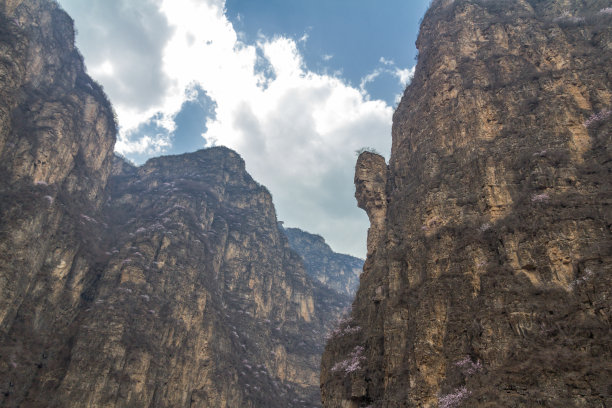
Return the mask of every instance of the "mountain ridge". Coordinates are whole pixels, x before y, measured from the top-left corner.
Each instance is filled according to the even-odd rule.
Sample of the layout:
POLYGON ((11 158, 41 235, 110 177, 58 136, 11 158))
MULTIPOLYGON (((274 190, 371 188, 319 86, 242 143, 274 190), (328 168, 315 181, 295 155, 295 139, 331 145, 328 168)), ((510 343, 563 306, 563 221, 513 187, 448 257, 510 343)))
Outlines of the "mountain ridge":
POLYGON ((334 252, 322 236, 304 231, 298 228, 284 228, 285 234, 287 235, 291 248, 297 252, 304 259, 306 270, 310 276, 316 279, 323 284, 339 293, 352 298, 355 293, 359 283, 359 276, 362 271, 364 261, 354 256, 334 252))

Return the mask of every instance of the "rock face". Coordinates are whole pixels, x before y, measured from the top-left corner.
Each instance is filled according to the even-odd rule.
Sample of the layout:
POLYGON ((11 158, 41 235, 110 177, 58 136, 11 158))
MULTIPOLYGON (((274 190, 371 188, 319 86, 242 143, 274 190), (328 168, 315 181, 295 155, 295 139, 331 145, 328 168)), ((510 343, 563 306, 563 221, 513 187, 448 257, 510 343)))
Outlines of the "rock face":
POLYGON ((322 365, 322 394, 324 407, 603 407, 612 405, 612 209, 612 15, 607 1, 435 0, 424 18, 417 44, 420 53, 415 75, 394 116, 392 152, 388 170, 382 167, 383 159, 364 152, 356 168, 358 206, 366 209, 372 221, 367 260, 351 315, 328 343, 322 365), (388 171, 383 183, 376 179, 388 171))
POLYGON ((310 276, 329 288, 341 294, 346 295, 346 302, 348 306, 357 289, 359 282, 359 276, 363 269, 364 260, 348 255, 336 253, 326 243, 323 237, 303 231, 297 228, 286 228, 284 231, 288 239, 290 247, 302 257, 307 272, 310 276))
POLYGON ((52 0, 8 1, 0 1, 0 173, 0 407, 320 407, 318 376, 325 333, 346 302, 307 275, 300 257, 290 249, 286 237, 278 227, 270 193, 247 174, 241 157, 227 148, 213 148, 186 155, 157 158, 138 168, 112 156, 116 130, 112 109, 100 87, 85 74, 82 59, 75 48, 72 21, 52 0))

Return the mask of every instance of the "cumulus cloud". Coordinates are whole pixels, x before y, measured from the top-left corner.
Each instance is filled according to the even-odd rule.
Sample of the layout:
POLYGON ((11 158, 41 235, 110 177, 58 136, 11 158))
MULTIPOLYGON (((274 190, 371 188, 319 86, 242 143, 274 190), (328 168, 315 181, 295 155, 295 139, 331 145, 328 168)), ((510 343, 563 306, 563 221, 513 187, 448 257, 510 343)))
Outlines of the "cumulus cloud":
MULTIPOLYGON (((76 21, 77 29, 79 29, 78 44, 84 54, 89 71, 105 88, 106 92, 110 95, 117 109, 129 106, 132 111, 142 111, 162 102, 164 91, 171 80, 163 71, 163 56, 164 46, 173 33, 166 18, 159 8, 159 2, 155 0, 112 1, 102 0, 62 0, 62 5, 76 21)), ((120 112, 123 120, 128 117, 124 112, 120 112)))
POLYGON ((121 132, 117 150, 127 155, 140 158, 171 151, 180 126, 177 120, 193 96, 187 91, 196 87, 208 98, 202 113, 206 120, 193 130, 204 143, 225 145, 238 151, 245 159, 248 171, 272 192, 280 219, 290 226, 296 226, 324 236, 335 250, 364 257, 368 223, 366 215, 355 206, 353 176, 356 150, 364 146, 373 147, 385 155, 389 153, 392 109, 386 102, 370 98, 366 90, 367 84, 383 73, 392 75, 404 83, 410 78, 411 69, 400 69, 391 61, 381 59, 379 68, 363 80, 360 88, 352 87, 338 76, 315 73, 307 68, 297 46, 307 41, 307 33, 300 39, 261 36, 252 43, 247 43, 226 18, 224 0, 138 0, 110 2, 95 0, 84 3, 79 0, 62 0, 79 28, 79 43, 91 72, 105 87, 119 114, 121 132), (119 53, 110 52, 119 46, 119 53))

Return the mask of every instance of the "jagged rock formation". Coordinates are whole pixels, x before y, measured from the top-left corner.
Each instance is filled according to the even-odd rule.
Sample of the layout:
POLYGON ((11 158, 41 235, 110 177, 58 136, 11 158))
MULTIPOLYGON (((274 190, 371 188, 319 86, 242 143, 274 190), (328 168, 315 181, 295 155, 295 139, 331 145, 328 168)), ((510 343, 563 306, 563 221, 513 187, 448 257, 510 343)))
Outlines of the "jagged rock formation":
POLYGON ((415 75, 394 116, 392 152, 388 170, 379 165, 383 160, 365 152, 358 162, 356 173, 358 204, 368 211, 375 233, 351 315, 328 343, 322 365, 322 392, 324 407, 603 407, 612 405, 612 288, 612 18, 609 1, 547 0, 435 0, 424 18, 417 44, 420 53, 415 75), (375 180, 386 173, 384 190, 375 180))
POLYGON ((184 155, 154 159, 138 169, 112 155, 116 132, 112 109, 100 87, 85 74, 82 59, 75 48, 72 21, 52 0, 4 0, 0 2, 0 213, 0 406, 13 407, 319 407, 318 371, 325 331, 344 306, 335 293, 309 278, 298 255, 291 250, 277 222, 270 194, 246 173, 242 159, 229 149, 215 148, 184 155))
POLYGON ((356 291, 359 284, 359 277, 363 268, 363 260, 349 255, 341 254, 334 252, 320 235, 311 234, 298 228, 285 228, 284 231, 288 239, 290 247, 302 257, 307 273, 314 278, 327 287, 341 294, 346 295, 346 304, 349 305, 356 291))

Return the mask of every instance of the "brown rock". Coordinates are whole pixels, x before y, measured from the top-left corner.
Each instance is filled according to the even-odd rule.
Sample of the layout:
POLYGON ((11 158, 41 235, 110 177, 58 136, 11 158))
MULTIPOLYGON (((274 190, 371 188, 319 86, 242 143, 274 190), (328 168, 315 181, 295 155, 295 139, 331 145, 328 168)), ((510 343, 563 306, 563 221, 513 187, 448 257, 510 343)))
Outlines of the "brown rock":
POLYGON ((368 238, 367 245, 368 255, 372 255, 384 234, 387 206, 386 183, 388 171, 386 163, 383 157, 377 154, 366 151, 360 154, 356 166, 355 175, 356 197, 359 208, 364 209, 368 215, 371 224, 368 234, 368 238))
MULTIPOLYGON (((611 317, 612 307, 612 241, 611 116, 612 34, 610 15, 599 11, 610 4, 597 1, 509 1, 435 0, 424 18, 417 44, 420 54, 415 76, 394 115, 392 152, 386 181, 388 202, 382 235, 369 253, 350 319, 361 330, 331 339, 324 353, 321 378, 323 402, 326 407, 601 407, 611 405, 612 347, 611 317), (364 347, 363 357, 354 370, 332 370, 340 362, 347 360, 356 346, 364 347), (354 392, 366 381, 366 393, 354 392)), ((361 199, 357 182, 359 206, 369 211, 373 198, 361 199)), ((356 181, 364 172, 358 163, 356 181)))

